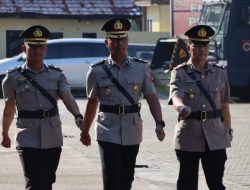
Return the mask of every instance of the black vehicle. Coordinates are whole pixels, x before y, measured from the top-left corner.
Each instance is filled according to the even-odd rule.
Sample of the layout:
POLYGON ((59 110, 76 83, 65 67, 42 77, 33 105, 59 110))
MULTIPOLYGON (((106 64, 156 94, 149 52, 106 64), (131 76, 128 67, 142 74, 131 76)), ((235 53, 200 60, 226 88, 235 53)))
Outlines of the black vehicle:
MULTIPOLYGON (((209 53, 208 60, 217 63, 217 64, 226 68, 231 90, 231 98, 238 101, 250 101, 250 0, 204 0, 203 8, 201 14, 199 24, 203 24, 211 26, 215 30, 215 34, 209 45, 209 53)), ((178 38, 162 38, 157 41, 151 65, 152 70, 157 79, 161 80, 163 85, 167 85, 169 76, 168 77, 167 71, 177 65, 187 60, 189 56, 184 43, 177 43, 181 40, 178 38)))
POLYGON ((205 24, 211 26, 215 30, 215 34, 210 44, 209 58, 216 61, 218 65, 222 65, 227 69, 228 77, 231 89, 231 97, 241 101, 250 100, 250 0, 215 0, 213 1, 205 1, 202 10, 200 19, 199 24, 205 24))
POLYGON ((157 42, 155 47, 154 52, 150 66, 151 69, 155 79, 158 86, 168 87, 170 77, 170 73, 169 71, 171 70, 177 65, 187 61, 189 58, 189 53, 186 47, 186 43, 183 39, 178 37, 179 38, 160 38, 157 42))

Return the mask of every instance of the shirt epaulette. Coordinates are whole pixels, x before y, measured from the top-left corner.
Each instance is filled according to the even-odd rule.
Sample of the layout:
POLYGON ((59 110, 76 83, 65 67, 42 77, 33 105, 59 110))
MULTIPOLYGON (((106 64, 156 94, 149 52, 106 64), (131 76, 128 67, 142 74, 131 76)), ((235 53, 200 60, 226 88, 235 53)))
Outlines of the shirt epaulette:
POLYGON ((8 70, 7 69, 7 74, 9 74, 15 71, 18 71, 21 67, 22 66, 19 66, 12 68, 8 70))
POLYGON ((50 64, 47 66, 51 69, 57 70, 61 72, 63 71, 63 69, 50 64))
POLYGON ((135 58, 137 57, 132 57, 133 60, 136 61, 144 63, 147 63, 147 61, 141 59, 135 58))
POLYGON ((218 68, 224 69, 225 67, 222 66, 224 65, 219 65, 215 62, 210 62, 208 63, 212 66, 214 66, 218 68))
POLYGON ((105 60, 101 60, 101 61, 95 63, 90 66, 93 67, 103 64, 104 62, 105 64, 105 60))
POLYGON ((178 65, 173 68, 173 70, 177 70, 187 65, 187 63, 185 62, 183 63, 178 65))

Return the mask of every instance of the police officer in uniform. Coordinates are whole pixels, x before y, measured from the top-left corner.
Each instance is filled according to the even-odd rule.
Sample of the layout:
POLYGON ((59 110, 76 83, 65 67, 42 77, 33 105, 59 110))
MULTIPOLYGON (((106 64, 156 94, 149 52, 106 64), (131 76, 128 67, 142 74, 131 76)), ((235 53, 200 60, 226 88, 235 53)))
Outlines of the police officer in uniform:
POLYGON ((225 164, 227 157, 225 148, 229 147, 232 137, 232 133, 230 112, 229 108, 230 94, 229 84, 227 78, 226 70, 218 66, 207 62, 209 38, 214 35, 214 31, 211 27, 204 25, 197 25, 188 30, 185 34, 188 38, 189 42, 187 46, 190 54, 190 59, 186 62, 174 68, 171 74, 169 104, 173 104, 179 114, 178 122, 175 128, 174 147, 176 151, 177 158, 180 164, 179 175, 177 182, 177 190, 198 190, 198 177, 199 161, 201 161, 207 184, 210 190, 224 190, 223 179, 225 164))
POLYGON ((99 101, 100 103, 96 126, 96 136, 99 146, 102 167, 103 185, 103 190, 130 190, 134 177, 134 170, 137 154, 139 150, 139 146, 142 139, 142 120, 140 114, 140 99, 142 92, 146 99, 153 117, 156 122, 156 132, 157 136, 160 141, 164 140, 165 134, 163 128, 165 125, 162 119, 161 107, 158 99, 156 95, 156 91, 151 79, 148 65, 144 61, 129 57, 127 54, 128 42, 128 31, 131 25, 127 19, 121 18, 115 18, 106 22, 102 28, 106 33, 105 44, 110 53, 108 59, 102 61, 92 66, 87 75, 87 92, 88 100, 84 117, 81 136, 81 142, 86 146, 90 145, 91 141, 89 134, 89 130, 95 116, 99 101), (116 84, 117 81, 122 87, 116 84))
POLYGON ((79 127, 83 118, 79 111, 78 106, 72 95, 66 78, 61 69, 43 63, 47 48, 46 44, 50 34, 47 28, 39 25, 35 25, 30 27, 21 33, 20 37, 24 38, 24 43, 21 48, 27 55, 26 61, 23 65, 8 71, 6 76, 3 81, 3 93, 5 101, 4 111, 2 120, 3 128, 2 134, 3 138, 1 145, 6 148, 10 148, 11 144, 11 140, 8 134, 9 129, 17 108, 16 137, 16 146, 23 168, 26 185, 26 190, 52 190, 52 185, 56 179, 56 172, 60 157, 63 141, 61 125, 57 104, 57 100, 60 98, 71 113, 75 118, 76 123, 79 127))

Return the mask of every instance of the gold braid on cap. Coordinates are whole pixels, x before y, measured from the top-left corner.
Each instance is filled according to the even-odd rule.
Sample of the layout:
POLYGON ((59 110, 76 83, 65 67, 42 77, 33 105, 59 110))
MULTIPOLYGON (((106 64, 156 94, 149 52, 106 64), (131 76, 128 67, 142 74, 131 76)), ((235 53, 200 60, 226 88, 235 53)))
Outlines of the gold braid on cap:
POLYGON ((128 33, 123 33, 125 32, 121 33, 107 33, 106 36, 108 38, 124 38, 128 37, 128 33))
POLYGON ((199 41, 208 42, 210 40, 208 39, 195 38, 188 38, 191 40, 199 41))
POLYGON ((25 41, 25 43, 30 44, 36 45, 40 45, 47 44, 47 41, 40 41, 32 40, 30 41, 25 41))

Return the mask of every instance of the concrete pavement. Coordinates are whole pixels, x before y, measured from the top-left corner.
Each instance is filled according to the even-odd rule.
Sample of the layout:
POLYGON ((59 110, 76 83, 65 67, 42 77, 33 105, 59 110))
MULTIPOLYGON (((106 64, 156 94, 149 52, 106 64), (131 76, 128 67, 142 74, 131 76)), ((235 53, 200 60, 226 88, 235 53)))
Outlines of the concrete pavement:
MULTIPOLYGON (((143 141, 141 145, 139 154, 137 160, 137 165, 148 165, 148 168, 136 168, 135 177, 132 190, 174 190, 178 173, 178 165, 172 145, 172 141, 174 132, 174 127, 176 120, 176 114, 170 106, 167 106, 167 100, 163 98, 161 102, 164 118, 166 122, 166 139, 162 142, 157 141, 154 132, 154 122, 144 99, 142 102, 142 117, 144 121, 143 141)), ((64 143, 61 159, 57 173, 57 181, 54 186, 54 190, 102 190, 101 172, 101 168, 97 143, 93 139, 91 147, 84 147, 79 141, 79 129, 75 127, 73 116, 68 113, 61 101, 59 107, 63 125, 64 143)), ((232 123, 235 133, 232 148, 228 149, 228 159, 226 166, 224 181, 228 190, 250 190, 250 153, 249 146, 250 140, 249 136, 250 132, 249 123, 250 121, 249 116, 250 104, 231 104, 232 123)), ((12 149, 5 149, 0 146, 0 190, 19 190, 24 189, 24 182, 21 165, 13 144, 12 149)), ((199 190, 207 190, 204 176, 202 170, 200 170, 199 181, 199 190)), ((84 112, 86 100, 81 99, 77 100, 82 112, 84 112)), ((15 123, 13 123, 10 132, 11 137, 14 139, 14 135, 15 123)), ((2 111, 4 102, 0 99, 0 114, 2 111)), ((93 138, 94 135, 92 127, 91 133, 93 138)))

